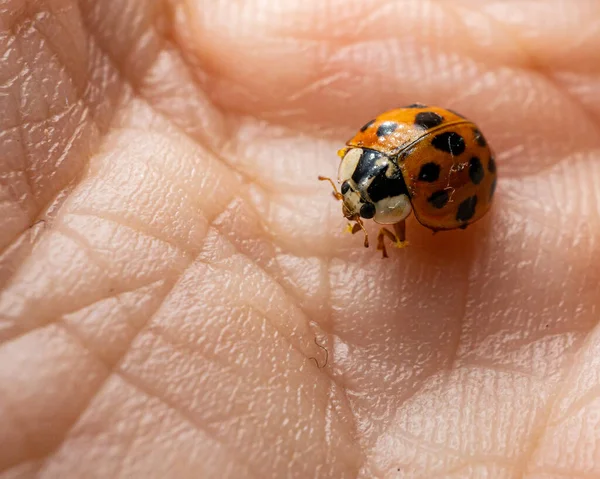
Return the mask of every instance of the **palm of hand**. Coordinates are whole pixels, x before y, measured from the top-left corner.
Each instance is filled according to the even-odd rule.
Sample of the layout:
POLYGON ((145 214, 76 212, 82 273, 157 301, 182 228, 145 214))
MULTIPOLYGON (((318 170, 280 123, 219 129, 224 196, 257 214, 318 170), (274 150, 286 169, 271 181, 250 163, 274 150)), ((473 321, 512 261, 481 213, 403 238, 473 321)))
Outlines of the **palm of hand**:
POLYGON ((114 2, 49 2, 43 6, 10 1, 2 12, 4 117, 1 121, 3 206, 0 313, 0 469, 5 477, 426 477, 591 477, 600 473, 596 360, 600 346, 597 330, 598 139, 597 60, 599 36, 591 0, 560 10, 556 2, 523 2, 518 12, 505 2, 463 2, 453 6, 430 2, 387 2, 372 10, 360 4, 332 9, 335 2, 286 3, 273 7, 214 2, 123 6, 114 2), (358 238, 343 234, 339 207, 316 177, 336 171, 335 151, 354 130, 377 112, 415 101, 446 105, 476 120, 498 152, 500 180, 493 211, 471 229, 432 236, 412 219, 408 225, 411 246, 383 261, 358 238))

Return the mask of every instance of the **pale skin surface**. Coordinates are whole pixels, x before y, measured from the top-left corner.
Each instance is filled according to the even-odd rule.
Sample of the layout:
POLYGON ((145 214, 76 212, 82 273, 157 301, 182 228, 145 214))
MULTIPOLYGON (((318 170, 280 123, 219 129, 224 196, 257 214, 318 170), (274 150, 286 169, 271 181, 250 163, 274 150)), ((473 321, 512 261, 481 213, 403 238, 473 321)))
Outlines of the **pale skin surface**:
MULTIPOLYGON (((5 0, 0 3, 0 218, 0 478, 128 477, 543 478, 600 477, 600 267, 600 23, 600 4, 594 0, 443 1, 267 0, 149 2, 117 0, 5 0), (316 175, 336 175, 337 150, 354 131, 381 111, 416 101, 450 107, 476 120, 497 152, 500 180, 492 213, 468 230, 433 235, 411 218, 407 225, 409 248, 391 249, 388 261, 344 231, 340 206, 316 175)), ((373 240, 378 228, 367 222, 373 240)))

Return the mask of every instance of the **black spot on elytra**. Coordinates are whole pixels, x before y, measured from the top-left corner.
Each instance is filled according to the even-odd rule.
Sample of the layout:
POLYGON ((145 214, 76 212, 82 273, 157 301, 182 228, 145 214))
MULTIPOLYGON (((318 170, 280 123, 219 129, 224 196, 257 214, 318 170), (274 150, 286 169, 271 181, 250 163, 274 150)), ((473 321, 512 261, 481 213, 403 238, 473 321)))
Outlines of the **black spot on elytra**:
POLYGON ((402 108, 424 108, 428 107, 424 104, 418 103, 415 103, 408 105, 402 108))
POLYGON ((368 219, 373 218, 374 214, 375 216, 376 210, 375 205, 371 203, 364 203, 361 207, 360 212, 360 216, 363 218, 368 219))
POLYGON ((387 176, 385 171, 381 171, 372 181, 367 190, 369 196, 374 203, 386 198, 398 196, 403 194, 409 196, 408 190, 403 177, 400 171, 397 171, 389 177, 387 176))
POLYGON ((474 134, 474 138, 476 142, 479 146, 483 147, 487 146, 487 141, 483 135, 480 130, 476 129, 473 130, 474 134))
POLYGON ((489 199, 491 202, 492 197, 494 196, 495 190, 496 190, 497 178, 495 177, 492 182, 490 189, 489 199))
POLYGON ((424 129, 429 129, 438 126, 443 123, 444 119, 442 116, 434 112, 427 111, 425 112, 421 112, 416 115, 414 123, 415 125, 424 129))
POLYGON ((449 201, 449 196, 447 190, 440 190, 435 192, 428 198, 428 202, 432 204, 435 208, 440 209, 444 207, 449 201))
POLYGON ((496 164, 495 159, 493 155, 491 155, 489 159, 488 166, 488 171, 493 174, 494 173, 496 173, 496 164))
POLYGON ((350 188, 348 181, 344 181, 341 186, 341 192, 342 194, 346 194, 350 188))
POLYGON ((379 174, 379 172, 383 171, 387 168, 387 164, 377 165, 376 162, 383 156, 382 153, 369 149, 363 149, 363 152, 352 175, 352 179, 356 184, 360 184, 363 181, 379 174))
POLYGON ((419 173, 418 180, 428 182, 433 182, 438 180, 441 169, 439 165, 433 162, 425 163, 421 168, 419 173))
POLYGON ((460 203, 458 207, 456 216, 456 220, 463 222, 470 220, 474 216, 477 203, 477 196, 471 196, 460 203))
POLYGON ((376 133, 378 137, 384 137, 391 134, 392 133, 397 129, 399 125, 395 122, 391 121, 386 121, 381 124, 378 128, 376 133))
POLYGON ((368 128, 374 124, 376 120, 373 119, 364 125, 360 130, 362 132, 366 131, 368 128))
POLYGON ((480 184, 484 177, 484 170, 483 166, 481 162, 478 157, 473 157, 469 162, 469 174, 471 181, 475 184, 480 184))
POLYGON ((463 137, 457 133, 449 131, 451 132, 444 132, 437 135, 432 139, 432 146, 441 151, 447 152, 454 156, 457 156, 461 154, 465 151, 465 142, 463 137))

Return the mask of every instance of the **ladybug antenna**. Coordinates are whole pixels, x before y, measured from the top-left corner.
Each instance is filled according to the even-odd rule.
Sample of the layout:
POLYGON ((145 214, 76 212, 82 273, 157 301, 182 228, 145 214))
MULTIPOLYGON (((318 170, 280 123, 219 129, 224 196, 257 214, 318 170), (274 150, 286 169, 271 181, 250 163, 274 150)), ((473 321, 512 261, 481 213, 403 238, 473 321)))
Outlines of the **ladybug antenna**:
POLYGON ((334 190, 333 195, 337 200, 343 200, 343 196, 338 190, 335 184, 332 180, 331 178, 321 176, 317 176, 320 181, 326 181, 330 183, 333 189, 334 190))

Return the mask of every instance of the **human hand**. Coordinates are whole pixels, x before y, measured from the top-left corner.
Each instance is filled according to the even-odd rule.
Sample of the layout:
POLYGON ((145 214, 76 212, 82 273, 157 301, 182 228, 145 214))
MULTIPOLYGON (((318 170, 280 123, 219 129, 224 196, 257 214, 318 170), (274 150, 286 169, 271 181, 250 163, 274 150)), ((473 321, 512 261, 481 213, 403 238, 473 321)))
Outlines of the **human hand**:
POLYGON ((0 144, 3 194, 0 269, 0 477, 174 477, 555 478, 600 476, 598 376, 599 214, 599 7, 596 1, 397 1, 175 2, 7 0, 0 7, 2 40, 0 144), (479 125, 497 153, 499 180, 494 207, 486 217, 466 230, 433 235, 411 218, 407 228, 410 246, 382 260, 375 248, 363 249, 361 238, 344 234, 340 206, 316 175, 335 175, 338 159, 334 153, 363 123, 382 111, 413 102, 436 104, 459 111, 479 125))

